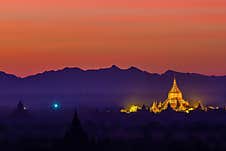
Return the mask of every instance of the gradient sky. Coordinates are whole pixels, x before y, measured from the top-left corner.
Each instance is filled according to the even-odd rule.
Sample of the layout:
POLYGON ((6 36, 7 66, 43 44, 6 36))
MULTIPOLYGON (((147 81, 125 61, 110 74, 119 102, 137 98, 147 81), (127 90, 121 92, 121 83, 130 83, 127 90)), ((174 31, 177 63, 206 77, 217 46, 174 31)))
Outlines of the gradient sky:
POLYGON ((211 75, 226 75, 226 0, 1 0, 0 5, 0 70, 15 74, 19 76, 24 76, 46 70, 62 68, 66 66, 72 67, 73 66, 84 68, 96 68, 109 66, 115 64, 125 68, 131 66, 135 66, 151 72, 157 72, 161 73, 168 69, 186 72, 196 72, 211 75))

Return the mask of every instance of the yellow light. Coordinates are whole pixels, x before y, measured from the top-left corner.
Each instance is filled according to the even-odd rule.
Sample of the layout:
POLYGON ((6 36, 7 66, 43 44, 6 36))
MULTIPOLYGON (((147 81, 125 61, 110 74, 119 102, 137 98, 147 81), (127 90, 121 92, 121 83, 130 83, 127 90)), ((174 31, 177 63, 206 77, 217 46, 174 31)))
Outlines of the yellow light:
POLYGON ((140 108, 141 110, 141 107, 134 105, 132 105, 129 109, 130 114, 132 112, 137 112, 140 108))
POLYGON ((194 110, 194 108, 190 108, 187 110, 192 111, 194 110))
POLYGON ((120 112, 123 113, 129 113, 138 112, 136 111, 141 110, 141 107, 136 105, 131 105, 131 106, 127 108, 129 109, 121 109, 120 112))
POLYGON ((126 113, 128 111, 124 109, 121 109, 120 112, 122 113, 126 113))
POLYGON ((210 106, 208 106, 208 108, 214 110, 215 108, 216 107, 210 106))

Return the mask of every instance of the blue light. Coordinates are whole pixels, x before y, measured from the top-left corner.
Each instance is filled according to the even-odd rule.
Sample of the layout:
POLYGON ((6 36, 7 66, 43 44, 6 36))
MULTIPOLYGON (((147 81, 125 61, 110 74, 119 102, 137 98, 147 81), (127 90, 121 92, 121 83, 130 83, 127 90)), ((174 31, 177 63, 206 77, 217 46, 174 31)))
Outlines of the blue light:
POLYGON ((61 107, 60 103, 56 102, 54 102, 53 104, 52 102, 51 108, 54 110, 59 110, 61 107))
POLYGON ((54 108, 58 108, 59 105, 58 104, 54 104, 54 108))

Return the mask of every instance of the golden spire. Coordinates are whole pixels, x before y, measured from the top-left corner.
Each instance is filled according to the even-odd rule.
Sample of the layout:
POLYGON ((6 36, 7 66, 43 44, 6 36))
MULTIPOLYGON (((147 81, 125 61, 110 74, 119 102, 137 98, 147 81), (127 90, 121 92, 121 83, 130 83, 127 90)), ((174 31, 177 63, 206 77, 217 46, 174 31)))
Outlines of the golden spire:
POLYGON ((174 87, 178 87, 177 84, 177 82, 175 77, 174 75, 173 86, 174 87))
POLYGON ((174 76, 173 85, 171 89, 168 94, 168 98, 167 101, 174 110, 178 110, 178 106, 181 106, 185 101, 183 99, 182 93, 178 87, 177 84, 176 78, 174 76))
POLYGON ((170 91, 172 93, 181 93, 180 89, 178 88, 177 83, 175 76, 174 77, 173 85, 170 91))

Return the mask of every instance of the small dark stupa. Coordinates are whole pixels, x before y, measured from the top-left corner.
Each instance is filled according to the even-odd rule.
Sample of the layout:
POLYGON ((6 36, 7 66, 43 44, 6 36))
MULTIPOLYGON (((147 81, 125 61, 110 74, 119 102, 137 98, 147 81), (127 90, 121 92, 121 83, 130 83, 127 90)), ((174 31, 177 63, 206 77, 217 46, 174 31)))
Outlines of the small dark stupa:
POLYGON ((67 132, 64 139, 66 147, 67 148, 72 149, 83 150, 85 148, 87 148, 88 141, 88 137, 84 131, 81 125, 80 121, 78 117, 77 111, 75 110, 74 116, 69 130, 67 132))
POLYGON ((196 106, 195 111, 194 109, 191 113, 195 114, 196 112, 198 114, 206 112, 205 111, 205 110, 202 104, 199 102, 197 108, 196 106))
POLYGON ((149 107, 148 109, 144 103, 141 109, 142 112, 149 112, 149 107))
POLYGON ((170 114, 168 113, 172 114, 175 114, 176 112, 168 103, 167 109, 162 111, 164 112, 162 113, 170 114))
POLYGON ((197 106, 196 110, 203 111, 204 110, 201 103, 199 102, 198 106, 197 106))
POLYGON ((17 105, 16 109, 13 111, 12 116, 12 117, 17 118, 25 118, 29 117, 29 113, 27 109, 22 102, 23 101, 19 101, 19 103, 17 105))
POLYGON ((23 112, 25 109, 24 105, 23 104, 20 100, 19 103, 17 105, 17 109, 19 112, 23 112))

